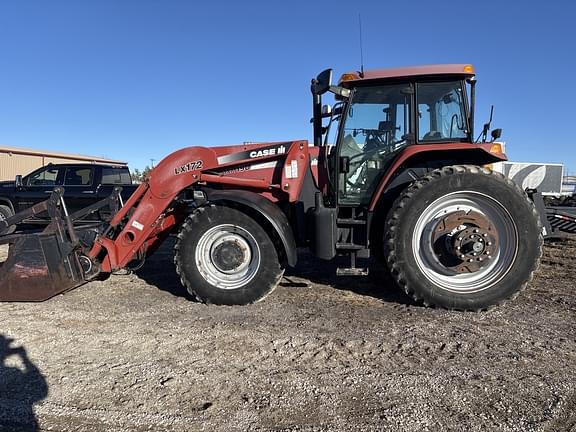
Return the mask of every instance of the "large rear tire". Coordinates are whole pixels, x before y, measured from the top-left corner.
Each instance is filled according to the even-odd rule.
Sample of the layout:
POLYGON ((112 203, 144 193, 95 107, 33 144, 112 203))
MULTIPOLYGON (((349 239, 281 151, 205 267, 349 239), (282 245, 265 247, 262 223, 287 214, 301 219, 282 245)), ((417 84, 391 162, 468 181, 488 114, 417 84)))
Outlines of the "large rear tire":
POLYGON ((397 284, 409 295, 427 305, 459 310, 482 310, 501 303, 518 295, 531 279, 539 263, 543 241, 540 221, 534 206, 525 193, 513 182, 501 175, 484 168, 473 166, 449 166, 432 172, 409 187, 395 202, 387 218, 384 245, 388 267, 397 284))
POLYGON ((284 272, 279 262, 278 254, 272 241, 264 229, 251 217, 237 209, 221 206, 202 207, 186 219, 178 235, 175 257, 176 269, 187 291, 198 300, 207 304, 230 305, 244 305, 254 303, 264 298, 276 288, 284 272))

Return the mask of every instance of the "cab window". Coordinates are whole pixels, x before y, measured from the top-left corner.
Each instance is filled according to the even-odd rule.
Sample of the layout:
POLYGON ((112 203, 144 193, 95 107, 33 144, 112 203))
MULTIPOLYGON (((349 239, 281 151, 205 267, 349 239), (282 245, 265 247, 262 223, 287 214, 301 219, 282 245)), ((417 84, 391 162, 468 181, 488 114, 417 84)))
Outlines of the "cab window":
POLYGON ((417 88, 418 123, 418 134, 419 142, 447 141, 454 140, 459 141, 467 138, 468 132, 468 126, 466 117, 465 102, 461 80, 453 82, 440 82, 418 83, 417 88))

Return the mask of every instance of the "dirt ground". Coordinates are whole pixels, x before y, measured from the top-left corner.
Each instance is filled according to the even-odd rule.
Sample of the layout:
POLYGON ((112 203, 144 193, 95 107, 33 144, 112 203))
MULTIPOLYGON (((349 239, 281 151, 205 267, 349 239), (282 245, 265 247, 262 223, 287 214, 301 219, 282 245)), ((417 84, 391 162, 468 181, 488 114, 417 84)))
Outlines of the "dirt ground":
POLYGON ((335 267, 301 253, 299 265, 275 292, 262 302, 248 307, 216 307, 194 303, 187 298, 175 274, 169 244, 135 274, 114 276, 107 281, 91 283, 41 304, 0 303, 0 430, 109 431, 480 431, 576 431, 576 240, 546 245, 543 264, 535 279, 516 301, 484 313, 467 313, 428 309, 411 303, 377 270, 366 278, 335 278, 335 267))

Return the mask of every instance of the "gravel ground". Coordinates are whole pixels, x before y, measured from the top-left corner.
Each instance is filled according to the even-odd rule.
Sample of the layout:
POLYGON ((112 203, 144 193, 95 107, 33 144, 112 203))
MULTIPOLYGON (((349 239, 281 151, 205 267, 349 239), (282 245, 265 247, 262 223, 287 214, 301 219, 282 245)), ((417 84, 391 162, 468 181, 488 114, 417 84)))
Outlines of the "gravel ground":
POLYGON ((111 431, 394 431, 576 431, 576 240, 547 244, 542 267, 526 291, 512 303, 484 313, 464 313, 422 308, 396 291, 382 273, 375 270, 369 278, 335 278, 335 266, 301 253, 299 267, 291 271, 279 288, 262 303, 245 307, 214 307, 191 302, 181 288, 172 265, 170 244, 161 250, 136 274, 115 276, 104 282, 94 282, 40 304, 0 304, 0 430, 111 431))

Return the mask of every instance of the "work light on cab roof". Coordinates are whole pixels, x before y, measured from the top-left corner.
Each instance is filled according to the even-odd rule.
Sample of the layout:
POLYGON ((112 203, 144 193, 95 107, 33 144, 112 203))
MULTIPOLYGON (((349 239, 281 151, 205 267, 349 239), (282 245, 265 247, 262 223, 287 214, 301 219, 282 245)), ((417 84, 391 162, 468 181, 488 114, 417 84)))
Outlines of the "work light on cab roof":
POLYGON ((475 71, 473 65, 469 64, 455 64, 451 65, 438 65, 418 66, 399 68, 380 69, 361 72, 347 72, 341 75, 339 83, 351 81, 392 78, 403 78, 409 76, 422 75, 448 75, 455 74, 474 75, 475 71))

